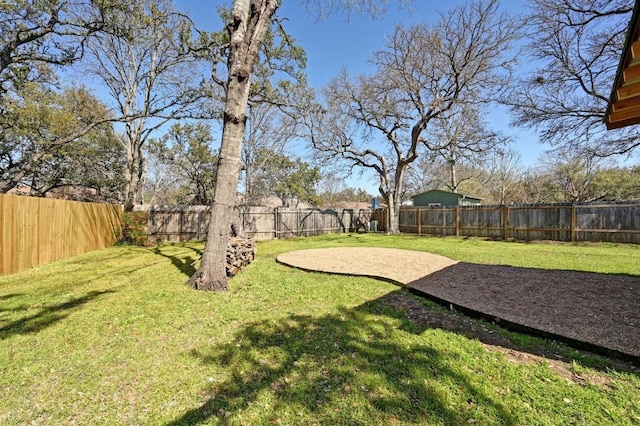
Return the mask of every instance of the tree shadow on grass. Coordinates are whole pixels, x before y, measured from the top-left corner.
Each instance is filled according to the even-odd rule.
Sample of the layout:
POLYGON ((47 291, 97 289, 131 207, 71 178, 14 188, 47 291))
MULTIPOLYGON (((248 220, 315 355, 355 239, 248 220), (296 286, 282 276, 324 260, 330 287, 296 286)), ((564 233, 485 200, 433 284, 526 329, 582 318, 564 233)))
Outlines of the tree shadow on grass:
POLYGON ((19 293, 9 293, 11 294, 0 295, 0 300, 8 300, 17 297, 23 296, 25 294, 19 293))
POLYGON ((73 310, 106 294, 116 292, 113 290, 105 290, 103 291, 91 291, 81 297, 74 298, 66 302, 44 307, 38 312, 32 315, 26 316, 3 325, 0 328, 0 341, 15 335, 34 334, 46 328, 67 317, 73 310))
POLYGON ((180 246, 180 252, 176 253, 170 253, 170 249, 173 246, 168 246, 157 246, 152 249, 153 253, 166 258, 170 260, 175 267, 183 274, 190 278, 196 271, 195 265, 203 253, 204 251, 191 245, 180 246), (189 251, 185 256, 187 250, 189 251))
POLYGON ((253 323, 237 333, 234 340, 225 345, 200 348, 191 354, 205 364, 224 368, 230 374, 224 380, 216 381, 202 391, 205 399, 202 404, 169 424, 174 425, 189 425, 212 421, 263 424, 285 422, 329 424, 376 424, 421 423, 462 424, 467 422, 517 424, 517 419, 502 405, 499 394, 490 395, 474 381, 474 373, 451 368, 462 363, 456 350, 437 349, 411 337, 403 329, 420 332, 403 314, 378 301, 371 301, 354 309, 340 308, 337 313, 323 316, 293 315, 283 319, 253 323))
MULTIPOLYGON (((568 370, 572 362, 577 362, 586 367, 605 372, 609 372, 613 369, 639 375, 640 370, 636 365, 615 358, 611 358, 576 349, 557 341, 510 331, 480 319, 469 316, 459 312, 452 311, 440 305, 417 296, 408 296, 402 292, 393 292, 378 300, 393 309, 403 312, 409 321, 407 331, 416 329, 421 332, 427 329, 440 329, 482 342, 491 350, 497 350, 504 353, 510 362, 526 364, 541 362, 543 359, 554 364, 556 369, 568 370)), ((568 379, 580 381, 580 377, 575 376, 568 379)))
MULTIPOLYGON (((3 305, 0 305, 0 312, 14 312, 28 309, 28 305, 24 304, 20 304, 20 305, 12 307, 7 307, 3 305)), ((24 296, 24 294, 20 293, 12 293, 10 294, 0 295, 0 301, 5 301, 18 297, 24 296)))

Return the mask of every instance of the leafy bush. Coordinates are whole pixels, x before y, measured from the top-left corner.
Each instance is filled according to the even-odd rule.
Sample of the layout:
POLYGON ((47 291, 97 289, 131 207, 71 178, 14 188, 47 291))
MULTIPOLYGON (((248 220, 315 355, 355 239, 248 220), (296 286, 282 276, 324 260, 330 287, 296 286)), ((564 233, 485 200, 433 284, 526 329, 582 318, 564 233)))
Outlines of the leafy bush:
POLYGON ((148 243, 146 229, 148 214, 145 212, 136 211, 138 212, 123 212, 121 219, 122 222, 121 233, 118 239, 118 244, 129 244, 141 246, 146 246, 148 243))

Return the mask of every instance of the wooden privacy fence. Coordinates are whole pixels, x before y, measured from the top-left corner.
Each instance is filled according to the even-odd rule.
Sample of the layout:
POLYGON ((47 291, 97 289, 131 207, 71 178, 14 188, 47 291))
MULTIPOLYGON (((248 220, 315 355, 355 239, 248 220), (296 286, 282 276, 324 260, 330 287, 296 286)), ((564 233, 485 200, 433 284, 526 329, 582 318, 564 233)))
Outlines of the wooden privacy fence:
MULTIPOLYGON (((633 243, 640 243, 640 203, 632 204, 551 204, 547 205, 454 207, 450 208, 428 207, 400 209, 400 231, 405 233, 459 236, 471 236, 523 240, 586 241, 599 241, 633 243)), ((385 221, 381 221, 381 230, 385 230, 385 221)))
MULTIPOLYGON (((406 233, 451 236, 472 236, 502 239, 571 241, 603 241, 633 243, 640 243, 640 203, 632 204, 563 204, 508 206, 464 206, 448 208, 433 207, 409 208, 400 208, 400 231, 406 233)), ((256 239, 269 239, 356 231, 358 221, 377 220, 379 231, 387 231, 387 211, 383 209, 342 210, 293 209, 249 206, 241 206, 239 212, 242 222, 248 235, 256 239)), ((209 217, 209 206, 180 206, 176 207, 152 206, 149 210, 147 234, 152 242, 198 240, 205 240, 209 217)))
MULTIPOLYGON (((355 231, 358 220, 362 221, 371 219, 371 210, 355 210, 351 209, 337 210, 297 209, 250 206, 239 206, 238 211, 246 233, 251 237, 259 240, 300 236, 308 236, 355 231)), ((147 235, 152 242, 200 240, 205 240, 209 221, 210 211, 209 206, 151 206, 147 209, 148 215, 147 235)))
POLYGON ((120 228, 121 206, 71 201, 0 194, 0 275, 13 273, 48 262, 73 256, 114 245, 120 228))

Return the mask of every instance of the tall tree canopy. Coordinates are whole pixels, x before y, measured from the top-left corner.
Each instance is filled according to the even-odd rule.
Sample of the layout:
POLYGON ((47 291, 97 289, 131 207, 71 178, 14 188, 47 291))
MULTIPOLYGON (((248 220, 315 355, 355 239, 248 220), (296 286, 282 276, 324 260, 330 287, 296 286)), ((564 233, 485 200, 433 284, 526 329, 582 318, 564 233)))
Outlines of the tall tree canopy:
MULTIPOLYGON (((74 162, 61 159, 64 152, 77 154, 79 146, 76 142, 83 138, 87 142, 100 132, 110 132, 110 127, 104 125, 114 120, 108 109, 90 93, 86 87, 61 87, 56 72, 59 68, 76 63, 82 56, 88 40, 98 34, 113 29, 105 15, 120 7, 118 2, 95 0, 64 0, 52 1, 12 0, 0 2, 0 113, 0 192, 6 192, 20 184, 29 184, 33 195, 41 195, 61 183, 61 171, 74 162), (75 143, 75 148, 67 146, 75 143)), ((65 178, 67 182, 78 182, 79 172, 65 178)))
MULTIPOLYGON (((109 150, 108 143, 113 143, 115 139, 111 126, 101 126, 111 120, 107 107, 83 87, 73 87, 58 91, 50 86, 35 82, 26 82, 12 91, 0 93, 0 192, 6 192, 19 185, 28 185, 32 195, 43 195, 50 189, 61 185, 64 181, 75 184, 87 183, 79 173, 74 173, 76 178, 61 175, 63 163, 67 165, 73 163, 70 158, 64 158, 66 154, 72 154, 76 159, 79 152, 85 149, 98 149, 94 142, 109 150)), ((118 154, 116 149, 112 154, 118 154)), ((100 160, 94 156, 96 162, 100 160)))
POLYGON ((109 20, 105 19, 105 13, 117 8, 119 3, 106 0, 61 0, 55 1, 11 0, 0 3, 0 58, 0 88, 4 91, 8 90, 10 85, 39 77, 40 65, 67 65, 77 60, 82 56, 86 42, 92 34, 111 29, 109 20))
POLYGON ((344 160, 357 167, 374 169, 379 178, 379 191, 389 209, 389 233, 399 233, 399 210, 404 176, 410 164, 417 159, 422 144, 431 143, 427 129, 439 120, 448 120, 461 106, 484 104, 498 99, 508 86, 508 75, 514 59, 508 54, 512 43, 518 36, 518 27, 514 18, 499 11, 499 1, 473 1, 442 14, 436 25, 418 24, 406 27, 398 25, 388 40, 386 48, 375 53, 371 61, 376 67, 375 74, 352 77, 345 72, 331 82, 324 92, 328 106, 310 126, 314 147, 330 157, 344 160))
POLYGON ((172 2, 168 0, 147 0, 137 1, 122 2, 119 9, 111 11, 109 16, 118 31, 98 33, 87 46, 90 54, 88 69, 90 73, 99 79, 106 87, 117 115, 124 123, 124 130, 121 142, 126 152, 124 208, 126 212, 132 210, 134 205, 141 203, 146 171, 143 150, 153 132, 169 121, 190 117, 211 116, 201 103, 210 97, 208 83, 202 78, 187 78, 198 66, 197 59, 186 47, 186 37, 191 29, 190 22, 174 10, 172 2))

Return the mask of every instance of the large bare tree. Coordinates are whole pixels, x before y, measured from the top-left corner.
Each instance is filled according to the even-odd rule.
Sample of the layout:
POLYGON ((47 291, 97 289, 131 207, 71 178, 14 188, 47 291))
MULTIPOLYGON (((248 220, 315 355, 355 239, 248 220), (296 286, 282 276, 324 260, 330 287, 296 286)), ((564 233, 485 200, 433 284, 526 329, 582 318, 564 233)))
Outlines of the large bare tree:
POLYGON ((125 122, 121 143, 126 152, 124 211, 132 211, 134 204, 141 204, 146 170, 143 150, 152 134, 167 122, 187 117, 201 117, 203 109, 200 101, 206 99, 210 92, 203 80, 187 78, 198 66, 196 58, 184 45, 184 34, 190 31, 190 23, 175 11, 171 0, 147 0, 137 1, 130 0, 122 3, 120 9, 112 12, 110 17, 117 26, 117 31, 97 35, 87 46, 91 55, 88 70, 106 86, 117 116, 125 122))
POLYGON ((573 149, 585 150, 600 156, 628 153, 640 144, 640 139, 636 128, 607 131, 603 120, 605 114, 634 1, 627 0, 532 0, 530 4, 531 14, 526 19, 530 41, 526 51, 536 65, 517 86, 518 90, 511 99, 516 124, 539 130, 542 142, 558 147, 568 146, 573 149))
POLYGON ((428 129, 435 121, 447 118, 446 114, 464 106, 484 104, 497 100, 508 86, 508 75, 514 58, 508 54, 512 43, 518 36, 518 24, 512 17, 500 11, 498 0, 470 2, 441 14, 439 22, 432 26, 421 24, 405 27, 398 25, 388 40, 386 48, 375 53, 371 61, 376 67, 375 74, 353 77, 344 72, 330 83, 325 92, 327 107, 321 114, 323 122, 311 124, 313 145, 320 151, 332 157, 342 159, 356 167, 373 169, 379 177, 379 191, 389 210, 389 233, 399 233, 399 208, 404 177, 409 165, 417 159, 422 145, 428 143, 444 147, 447 142, 430 140, 428 129))

